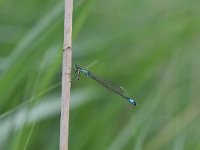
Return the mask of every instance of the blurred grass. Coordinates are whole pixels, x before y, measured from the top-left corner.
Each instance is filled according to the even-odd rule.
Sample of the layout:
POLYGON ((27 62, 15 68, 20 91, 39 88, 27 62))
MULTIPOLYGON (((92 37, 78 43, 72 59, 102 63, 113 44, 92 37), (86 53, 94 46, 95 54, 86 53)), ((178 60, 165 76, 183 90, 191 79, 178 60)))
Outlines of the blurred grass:
MULTIPOLYGON (((200 22, 199 18, 200 12, 200 1, 176 0, 152 0, 148 1, 128 0, 124 1, 116 0, 105 1, 87 0, 74 0, 73 34, 73 62, 85 66, 94 62, 99 62, 89 69, 99 75, 124 87, 127 95, 136 99, 139 105, 135 108, 116 95, 102 88, 93 81, 82 76, 79 82, 72 81, 72 93, 70 119, 69 149, 76 150, 125 150, 147 150, 168 149, 181 150, 185 149, 200 150, 199 142, 200 134, 199 106, 200 72, 200 46, 199 42, 200 38, 200 22)), ((28 1, 20 0, 16 2, 1 0, 0 5, 0 112, 0 150, 20 150, 24 149, 31 150, 54 150, 59 148, 59 124, 61 65, 63 37, 63 1, 28 1)))

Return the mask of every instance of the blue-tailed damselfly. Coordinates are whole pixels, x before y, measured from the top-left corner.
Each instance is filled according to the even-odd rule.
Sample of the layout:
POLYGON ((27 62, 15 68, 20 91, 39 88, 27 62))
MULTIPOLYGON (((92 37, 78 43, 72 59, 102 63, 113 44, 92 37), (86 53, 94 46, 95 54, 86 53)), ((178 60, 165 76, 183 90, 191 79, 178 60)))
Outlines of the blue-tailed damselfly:
POLYGON ((122 97, 135 106, 136 106, 136 101, 133 99, 125 96, 124 94, 124 90, 123 88, 112 83, 100 77, 89 71, 88 70, 81 67, 75 64, 75 71, 77 79, 78 81, 79 79, 80 73, 81 73, 90 78, 96 81, 106 88, 110 89, 111 90, 122 97))

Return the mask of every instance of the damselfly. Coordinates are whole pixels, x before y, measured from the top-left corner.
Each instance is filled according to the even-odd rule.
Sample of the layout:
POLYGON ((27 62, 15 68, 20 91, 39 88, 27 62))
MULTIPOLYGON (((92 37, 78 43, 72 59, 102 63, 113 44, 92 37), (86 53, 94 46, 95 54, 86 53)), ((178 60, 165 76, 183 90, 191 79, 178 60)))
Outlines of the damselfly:
POLYGON ((75 64, 75 71, 77 79, 78 81, 79 79, 80 73, 81 73, 90 78, 96 81, 106 88, 110 89, 111 90, 125 99, 132 104, 136 106, 136 101, 133 99, 125 96, 124 94, 124 90, 123 88, 112 83, 100 77, 89 71, 88 70, 81 67, 75 64))

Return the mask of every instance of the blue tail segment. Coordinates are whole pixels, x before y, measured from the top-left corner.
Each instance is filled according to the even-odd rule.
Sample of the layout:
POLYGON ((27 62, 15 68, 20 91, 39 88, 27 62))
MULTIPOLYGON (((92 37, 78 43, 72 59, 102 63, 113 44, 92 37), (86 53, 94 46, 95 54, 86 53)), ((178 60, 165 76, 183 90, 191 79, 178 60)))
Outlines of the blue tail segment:
POLYGON ((128 103, 129 101, 132 105, 136 106, 137 105, 136 101, 130 98, 126 97, 124 98, 128 100, 128 103))

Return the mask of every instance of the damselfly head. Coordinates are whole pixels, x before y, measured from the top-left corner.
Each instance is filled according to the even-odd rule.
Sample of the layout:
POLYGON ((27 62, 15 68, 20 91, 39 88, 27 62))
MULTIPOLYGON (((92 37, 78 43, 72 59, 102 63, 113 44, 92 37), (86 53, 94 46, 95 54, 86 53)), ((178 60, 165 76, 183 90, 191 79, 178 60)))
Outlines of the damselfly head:
POLYGON ((77 70, 79 68, 77 64, 74 65, 77 70))
POLYGON ((77 79, 78 80, 79 80, 80 72, 78 65, 75 64, 75 72, 77 79))

